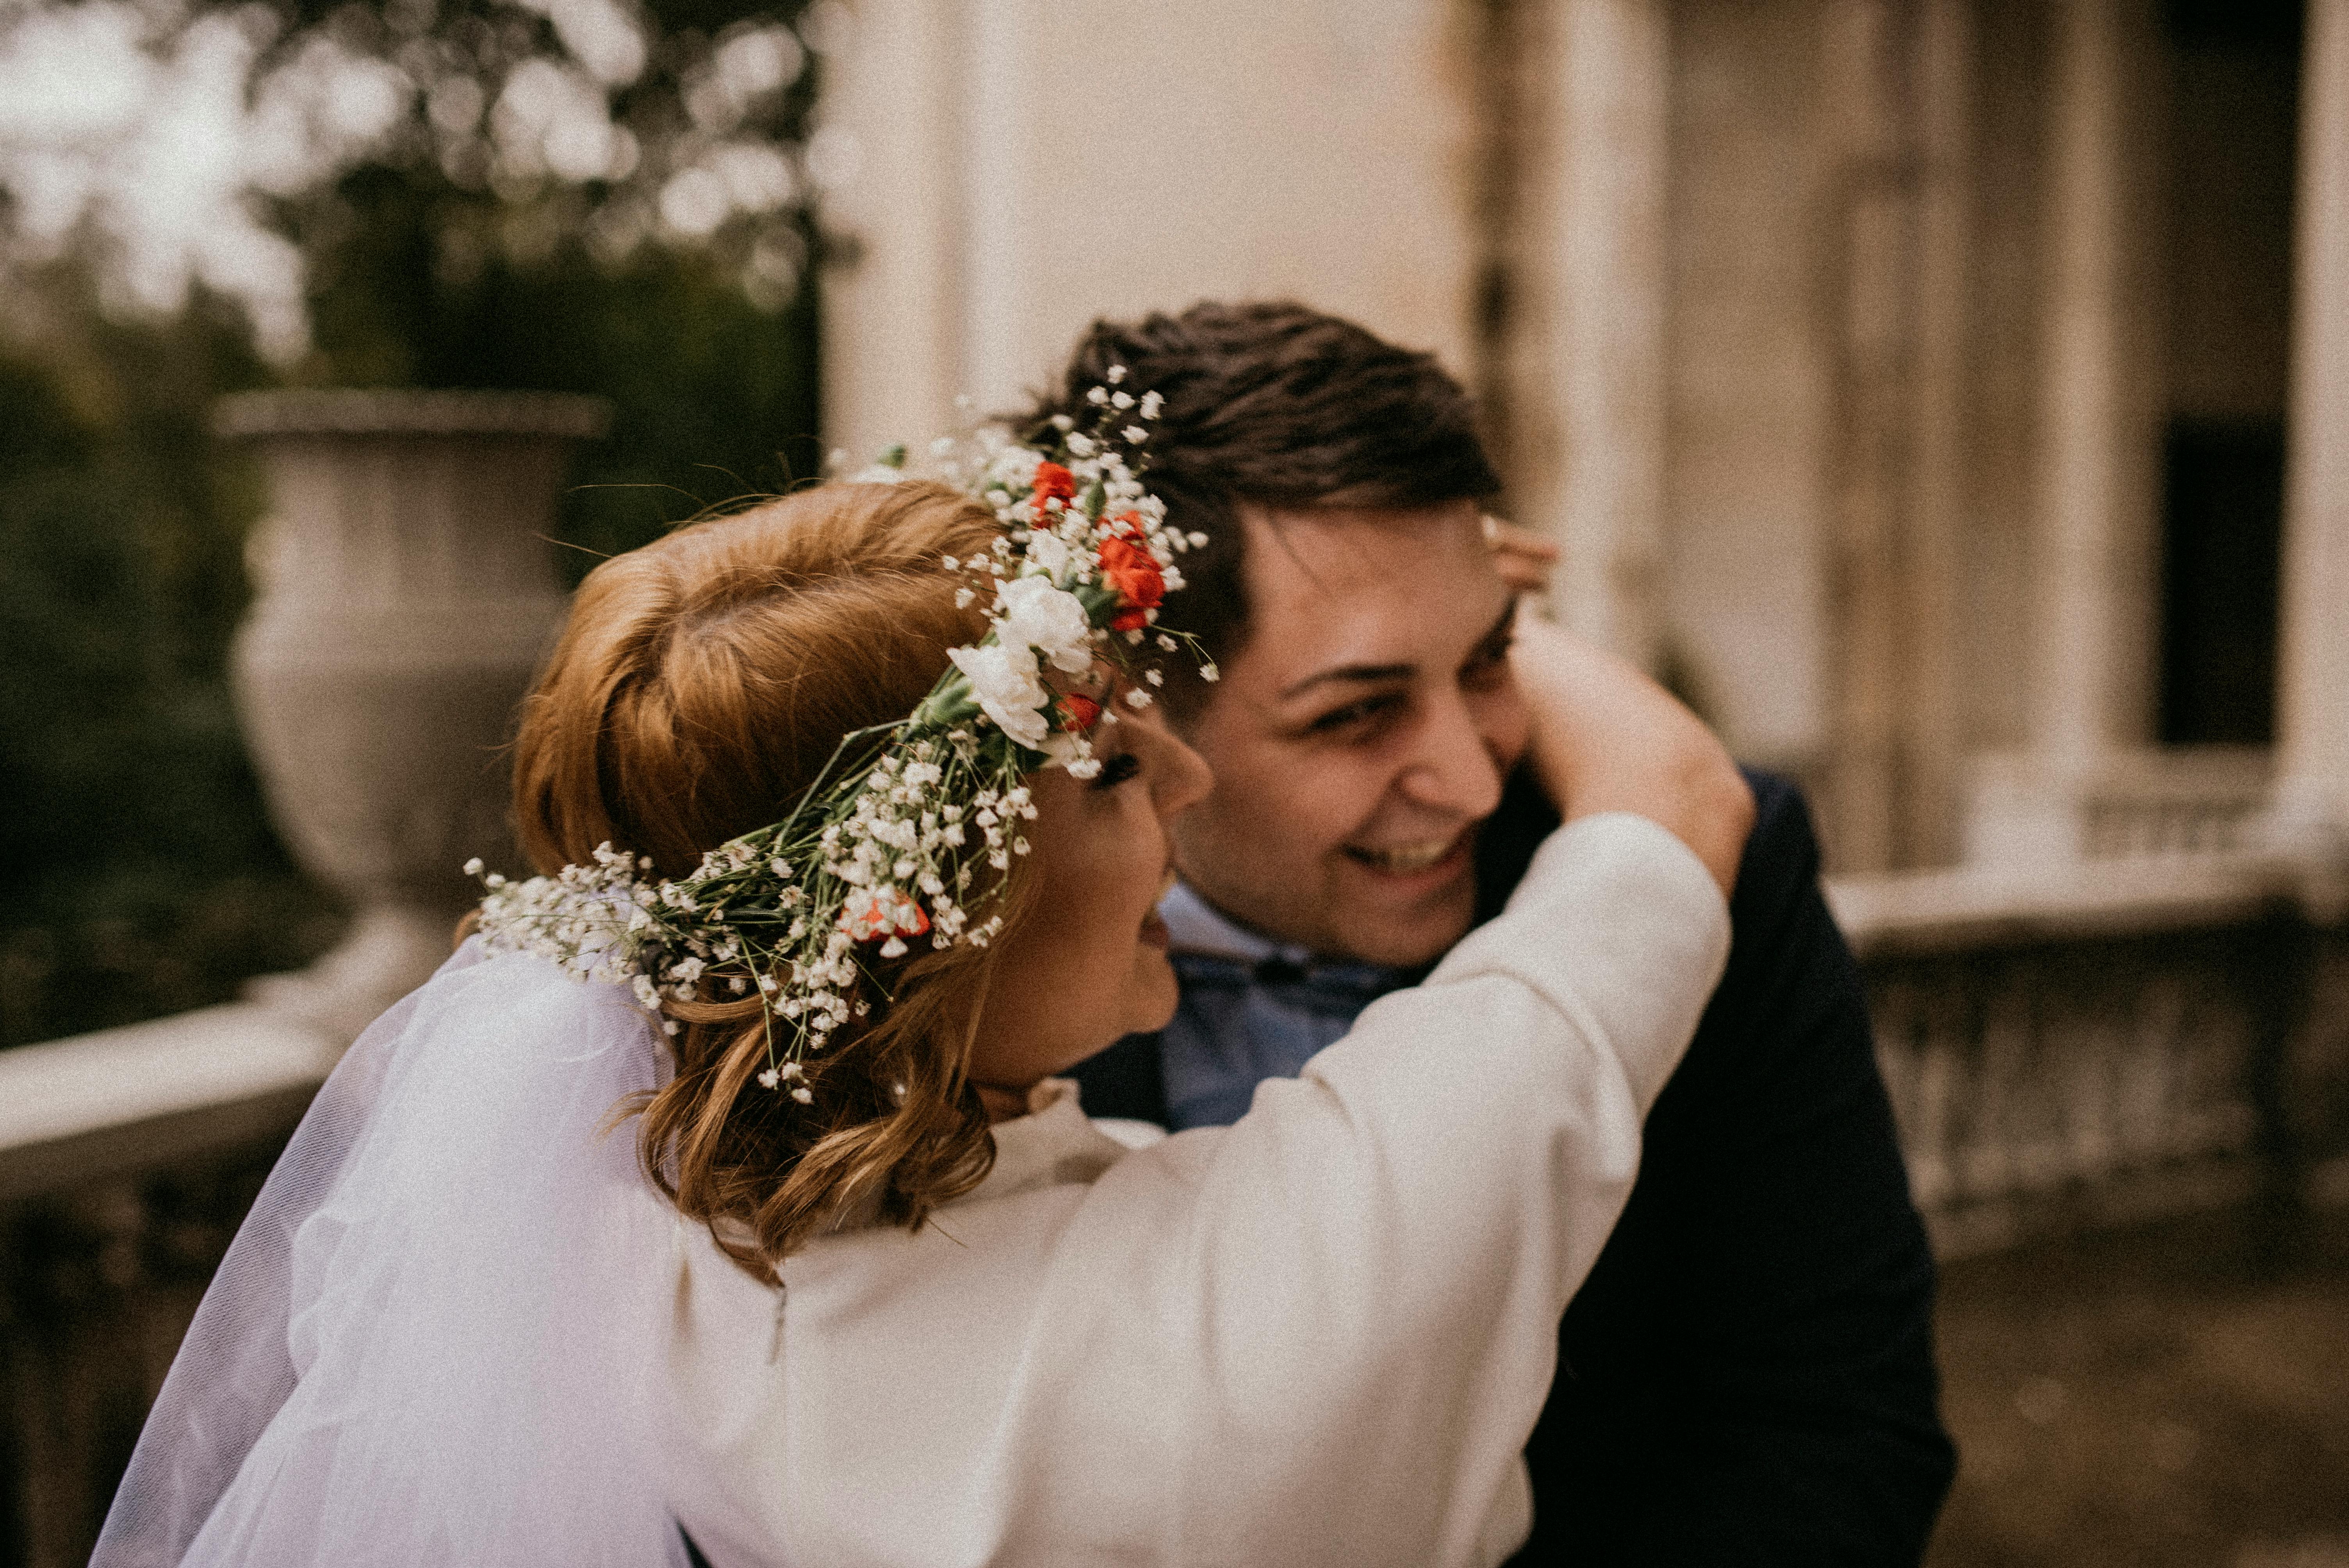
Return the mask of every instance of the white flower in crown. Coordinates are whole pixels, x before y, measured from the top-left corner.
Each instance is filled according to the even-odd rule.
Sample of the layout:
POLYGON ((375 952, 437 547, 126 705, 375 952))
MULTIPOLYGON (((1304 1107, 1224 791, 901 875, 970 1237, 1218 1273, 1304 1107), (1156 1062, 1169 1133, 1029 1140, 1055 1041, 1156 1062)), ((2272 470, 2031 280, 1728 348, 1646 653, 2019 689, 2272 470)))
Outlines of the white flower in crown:
POLYGON ((968 681, 972 696, 985 714, 1014 739, 1031 749, 1040 749, 1050 727, 1045 710, 1051 697, 1040 680, 1036 657, 1028 646, 990 644, 950 649, 949 657, 968 681))
POLYGON ((1050 531, 1039 530, 1032 533, 1027 548, 1028 560, 1040 567, 1049 579, 1058 582, 1066 571, 1072 552, 1068 542, 1050 531))
POLYGON ((1084 606, 1075 595, 1056 586, 1048 576, 1021 576, 999 588, 996 603, 998 636, 1004 645, 1036 648, 1053 666, 1070 673, 1088 672, 1093 664, 1092 628, 1084 606))
POLYGON ((1063 730, 1056 730, 1046 737, 1041 748, 1050 765, 1064 768, 1072 778, 1086 781, 1099 775, 1102 765, 1094 756, 1089 740, 1085 736, 1063 730))

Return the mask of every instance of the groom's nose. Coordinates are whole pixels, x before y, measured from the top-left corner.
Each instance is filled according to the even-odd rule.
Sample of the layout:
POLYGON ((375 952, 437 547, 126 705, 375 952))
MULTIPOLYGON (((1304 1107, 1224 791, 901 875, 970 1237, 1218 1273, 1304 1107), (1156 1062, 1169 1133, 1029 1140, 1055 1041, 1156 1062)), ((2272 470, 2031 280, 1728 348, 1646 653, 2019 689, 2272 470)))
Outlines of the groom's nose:
POLYGON ((1399 792, 1413 804, 1470 820, 1482 819, 1498 807, 1503 787, 1503 772, 1470 705, 1454 692, 1431 705, 1414 734, 1412 749, 1395 783, 1399 792))

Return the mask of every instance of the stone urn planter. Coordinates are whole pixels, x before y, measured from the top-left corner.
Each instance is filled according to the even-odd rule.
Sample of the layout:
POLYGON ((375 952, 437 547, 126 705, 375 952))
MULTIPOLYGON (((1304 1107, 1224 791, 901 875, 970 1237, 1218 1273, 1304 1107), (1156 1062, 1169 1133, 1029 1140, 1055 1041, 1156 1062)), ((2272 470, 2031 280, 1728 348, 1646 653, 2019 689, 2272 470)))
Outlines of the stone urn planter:
POLYGON ((454 924, 479 895, 460 868, 472 855, 510 871, 522 869, 509 824, 507 755, 517 706, 549 648, 567 603, 550 559, 555 506, 572 448, 605 433, 611 410, 601 399, 537 393, 285 390, 233 395, 217 407, 216 431, 256 449, 267 480, 270 509, 247 551, 256 594, 233 646, 233 685, 241 721, 277 825, 302 866, 351 902, 354 923, 343 942, 306 971, 254 981, 250 995, 345 1040, 432 972, 450 953, 454 924))

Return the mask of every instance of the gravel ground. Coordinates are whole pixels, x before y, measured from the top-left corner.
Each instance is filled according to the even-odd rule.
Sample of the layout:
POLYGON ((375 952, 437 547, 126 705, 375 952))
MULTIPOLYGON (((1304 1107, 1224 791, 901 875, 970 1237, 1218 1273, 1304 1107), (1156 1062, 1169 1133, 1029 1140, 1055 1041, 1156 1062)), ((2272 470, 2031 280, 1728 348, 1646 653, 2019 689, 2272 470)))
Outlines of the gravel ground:
POLYGON ((2349 1211, 2332 1211, 2313 1222, 2307 1242, 2287 1262, 2261 1261, 2240 1216, 2207 1216, 2140 1231, 1958 1262, 1944 1268, 1940 1325, 1945 1416, 1961 1449, 1961 1469, 1927 1563, 1940 1568, 2349 1568, 2349 1211))

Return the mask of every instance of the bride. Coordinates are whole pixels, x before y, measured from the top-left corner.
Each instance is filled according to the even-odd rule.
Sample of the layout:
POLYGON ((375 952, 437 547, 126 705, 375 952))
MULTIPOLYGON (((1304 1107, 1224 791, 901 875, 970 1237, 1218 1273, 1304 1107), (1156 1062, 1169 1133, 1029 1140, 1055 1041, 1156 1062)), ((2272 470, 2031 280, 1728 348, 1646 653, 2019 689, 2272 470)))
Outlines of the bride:
POLYGON ((1153 623, 1185 547, 1126 462, 1134 399, 1105 388, 1101 428, 1042 431, 1049 450, 996 441, 938 481, 832 484, 688 528, 591 573, 524 715, 513 764, 522 842, 547 877, 490 884, 479 936, 361 1037, 320 1093, 224 1262, 157 1403, 98 1546, 97 1563, 684 1563, 687 1536, 711 1563, 1495 1563, 1525 1537, 1530 1505, 1519 1453, 1550 1382, 1558 1319, 1613 1225, 1638 1167, 1641 1119, 1686 1046, 1728 944, 1724 895, 1747 825, 1744 786, 1715 741, 1656 687, 1596 655, 1575 654, 1573 708, 1537 715, 1537 756, 1566 816, 1506 910, 1231 1126, 1161 1138, 1088 1120, 1061 1072, 1126 1033, 1160 1027, 1176 999, 1154 903, 1173 877, 1166 822, 1206 791, 1207 771, 1151 704, 1164 679, 1214 678, 1153 623))

